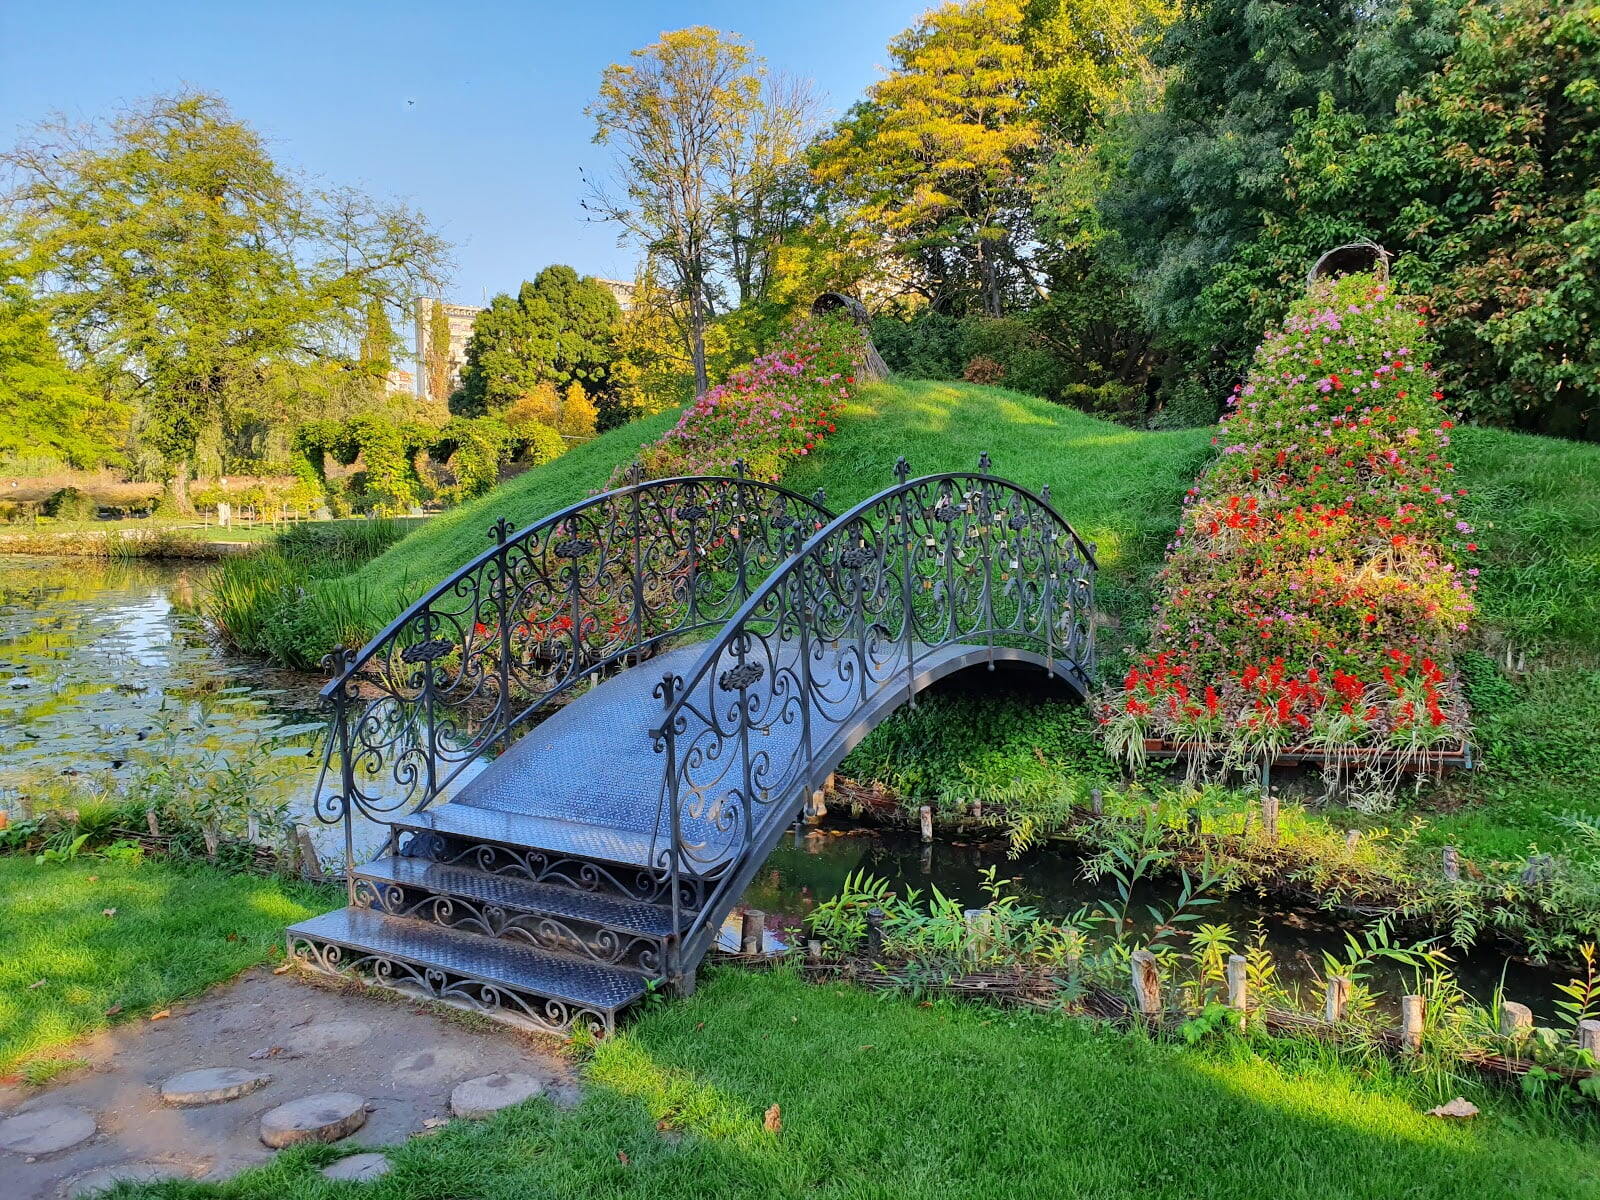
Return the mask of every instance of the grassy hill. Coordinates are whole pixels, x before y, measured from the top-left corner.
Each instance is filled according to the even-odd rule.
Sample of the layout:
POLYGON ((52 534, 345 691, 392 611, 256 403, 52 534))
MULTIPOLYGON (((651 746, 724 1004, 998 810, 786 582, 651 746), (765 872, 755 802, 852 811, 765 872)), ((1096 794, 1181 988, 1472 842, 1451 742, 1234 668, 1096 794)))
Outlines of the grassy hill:
MULTIPOLYGON (((1113 612, 1127 612, 1140 580, 1158 563, 1184 490, 1209 450, 1209 430, 1142 433, 1031 397, 992 388, 953 383, 897 382, 866 387, 849 405, 823 450, 784 480, 807 494, 823 486, 836 512, 892 483, 895 458, 905 454, 916 473, 975 468, 980 451, 990 451, 996 472, 1036 489, 1050 483, 1057 508, 1099 549, 1103 572, 1102 599, 1113 612)), ((486 547, 485 531, 503 514, 521 527, 602 487, 613 471, 672 424, 678 414, 667 413, 615 430, 513 480, 473 502, 436 518, 348 577, 323 585, 359 617, 365 633, 373 633, 414 598, 486 547)), ((326 630, 307 631, 306 658, 329 642, 326 630)))

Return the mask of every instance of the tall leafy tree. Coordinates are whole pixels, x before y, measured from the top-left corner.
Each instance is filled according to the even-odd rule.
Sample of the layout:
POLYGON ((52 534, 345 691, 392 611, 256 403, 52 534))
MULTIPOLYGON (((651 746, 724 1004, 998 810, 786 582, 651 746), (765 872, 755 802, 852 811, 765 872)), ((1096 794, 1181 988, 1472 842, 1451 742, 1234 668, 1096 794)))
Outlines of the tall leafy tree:
POLYGON ((119 460, 128 430, 128 411, 95 389, 93 381, 64 362, 50 332, 48 318, 33 301, 25 286, 15 278, 0 280, 0 454, 44 453, 58 457, 74 468, 92 468, 119 460))
POLYGON ((1287 151, 1283 190, 1287 209, 1225 265, 1198 305, 1219 340, 1238 327, 1277 318, 1318 251, 1359 237, 1376 241, 1396 255, 1394 271, 1408 289, 1427 295, 1452 401, 1481 419, 1600 440, 1600 127, 1600 12, 1581 6, 1553 9, 1531 0, 1474 0, 1462 9, 1459 42, 1438 71, 1412 81, 1391 119, 1374 119, 1324 96, 1315 114, 1304 114, 1287 151))
POLYGON ((588 391, 603 394, 611 388, 611 368, 617 356, 615 341, 621 313, 612 291, 591 277, 580 277, 570 266, 552 265, 521 286, 516 297, 501 293, 477 318, 467 346, 461 389, 451 402, 455 411, 469 416, 502 410, 544 382, 562 388, 578 382, 588 391))
POLYGON ((374 297, 398 303, 440 279, 446 260, 446 246, 419 215, 405 208, 377 204, 351 191, 321 192, 289 176, 273 161, 260 136, 212 95, 190 91, 132 106, 106 125, 83 129, 52 121, 0 159, 9 170, 12 223, 8 232, 58 334, 74 356, 138 404, 142 433, 166 464, 179 505, 187 507, 187 480, 201 434, 227 422, 231 412, 279 363, 354 359, 364 311, 374 297))
POLYGON ((422 368, 425 373, 426 393, 431 403, 440 404, 447 400, 451 389, 450 335, 449 320, 442 303, 435 301, 429 305, 422 368))
POLYGON ((730 303, 747 304, 764 298, 771 275, 773 249, 795 222, 800 208, 799 164, 816 104, 808 84, 772 77, 746 40, 703 26, 663 33, 659 41, 632 53, 632 61, 605 68, 597 98, 586 110, 595 123, 595 141, 615 150, 612 186, 595 185, 585 206, 600 219, 611 221, 656 264, 682 311, 685 343, 699 391, 708 384, 706 334, 712 319, 730 303))
POLYGON ((1103 208, 1133 258, 1143 303, 1160 331, 1189 343, 1191 357, 1210 353, 1195 327, 1195 301, 1214 270, 1283 210, 1284 150, 1294 131, 1297 115, 1315 110, 1321 95, 1330 95, 1341 110, 1379 119, 1391 117, 1400 88, 1426 74, 1450 45, 1451 0, 1185 0, 1180 17, 1165 33, 1152 55, 1167 79, 1159 104, 1130 114, 1113 140, 1122 160, 1103 196, 1103 208))
POLYGON ((959 311, 967 306, 998 316, 1009 293, 1030 283, 1026 254, 1031 207, 1026 173, 1042 145, 1043 131, 1028 98, 1029 60, 1023 41, 1024 8, 1018 0, 976 0, 933 9, 889 45, 893 67, 814 150, 813 173, 819 184, 843 197, 852 220, 877 233, 903 270, 905 282, 939 311, 959 311))

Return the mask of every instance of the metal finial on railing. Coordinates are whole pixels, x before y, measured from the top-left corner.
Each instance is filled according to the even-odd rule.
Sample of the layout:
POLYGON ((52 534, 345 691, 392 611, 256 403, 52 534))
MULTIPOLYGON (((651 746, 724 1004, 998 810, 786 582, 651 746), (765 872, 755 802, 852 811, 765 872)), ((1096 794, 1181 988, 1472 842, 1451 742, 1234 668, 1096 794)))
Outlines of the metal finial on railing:
POLYGON ((1050 484, 1047 483, 1043 485, 1040 494, 1042 499, 1047 503, 1049 503, 1051 499, 1051 489, 1050 484))
POLYGON ((979 454, 978 467, 979 472, 987 474, 991 471, 991 459, 988 451, 984 451, 979 454))
POLYGON ((635 460, 628 469, 627 476, 629 483, 635 485, 642 481, 644 476, 644 467, 641 461, 635 460))
POLYGON ((744 459, 740 458, 735 460, 732 465, 735 476, 741 479, 747 477, 748 465, 744 459))
POLYGON ((826 488, 820 487, 813 493, 812 502, 819 508, 825 507, 826 499, 826 488))
POLYGON ((341 643, 320 659, 320 667, 331 675, 337 674, 353 663, 356 654, 355 650, 341 643))
POLYGON ((908 461, 902 454, 897 460, 893 468, 893 472, 898 482, 903 484, 909 477, 911 469, 908 461))
POLYGON ((498 544, 504 544, 513 532, 516 527, 502 514, 489 529, 486 536, 498 544))

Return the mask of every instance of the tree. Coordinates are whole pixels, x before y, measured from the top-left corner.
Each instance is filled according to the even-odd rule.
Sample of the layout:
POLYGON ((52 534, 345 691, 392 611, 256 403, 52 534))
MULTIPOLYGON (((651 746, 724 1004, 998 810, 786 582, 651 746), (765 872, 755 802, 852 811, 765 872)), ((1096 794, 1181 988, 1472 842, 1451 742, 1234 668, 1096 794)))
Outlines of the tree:
POLYGON ((1028 101, 1029 63, 1023 40, 1023 7, 1019 0, 977 0, 933 9, 890 44, 893 67, 814 150, 813 173, 819 184, 843 197, 854 218, 878 233, 903 267, 908 283, 939 311, 959 313, 968 308, 998 316, 1009 297, 1032 282, 1025 258, 1031 209, 1026 173, 1042 143, 1043 130, 1028 101))
POLYGON ((427 396, 432 403, 441 404, 448 400, 451 389, 450 332, 449 319, 442 302, 436 300, 429 303, 426 331, 423 368, 427 396))
POLYGON ((598 98, 586 110, 596 125, 595 142, 615 148, 615 191, 595 184, 585 207, 600 219, 611 221, 657 262, 676 299, 683 305, 685 342, 698 391, 708 386, 706 331, 729 289, 739 304, 763 299, 770 275, 773 249, 798 218, 799 159, 816 105, 808 84, 768 77, 764 63, 741 37, 698 26, 663 34, 659 41, 632 53, 633 63, 609 65, 603 73, 598 98))
POLYGON ((50 334, 48 320, 32 301, 24 285, 14 279, 0 280, 0 454, 46 453, 60 458, 73 468, 94 468, 119 459, 129 423, 127 409, 95 391, 91 381, 65 364, 50 334))
MULTIPOLYGON (((1183 342, 1192 363, 1207 359, 1214 349, 1196 315, 1196 300, 1215 269, 1283 209, 1284 148, 1293 134, 1297 114, 1315 110, 1320 95, 1328 94, 1342 110, 1388 119, 1403 85, 1424 75, 1450 47, 1451 0, 1185 0, 1180 18, 1164 33, 1153 56, 1167 84, 1158 104, 1137 108, 1121 121, 1111 140, 1120 160, 1100 203, 1131 257, 1143 306, 1159 332, 1183 342)), ((1222 349, 1229 372, 1240 366, 1254 339, 1255 325, 1234 332, 1236 343, 1222 349)))
POLYGON ((564 435, 581 438, 592 436, 596 431, 598 411, 580 382, 574 381, 567 388, 564 394, 560 415, 559 431, 564 435))
POLYGON ((470 416, 500 411, 543 382, 560 388, 577 381, 599 394, 611 388, 611 367, 616 358, 615 333, 622 314, 611 291, 591 277, 579 277, 572 267, 557 265, 543 269, 532 282, 524 282, 516 297, 498 294, 477 318, 467 345, 461 389, 452 400, 453 411, 470 416))
POLYGON ((378 204, 350 190, 321 192, 287 175, 271 158, 260 136, 211 94, 187 92, 133 106, 106 125, 78 129, 53 120, 0 159, 10 171, 11 237, 20 248, 19 261, 70 353, 139 407, 139 428, 167 467, 178 504, 187 508, 187 480, 200 436, 226 421, 277 364, 330 360, 349 364, 369 302, 376 298, 399 306, 424 285, 437 284, 446 262, 445 245, 418 214, 402 207, 378 204))
POLYGON ((1438 71, 1414 80, 1390 118, 1374 118, 1325 96, 1314 113, 1303 114, 1285 155, 1284 212, 1267 221, 1260 235, 1226 262, 1198 305, 1220 339, 1240 325, 1279 315, 1317 252, 1364 237, 1395 253, 1394 273, 1410 291, 1427 295, 1450 401, 1480 419, 1600 441, 1600 187, 1600 103, 1600 15, 1591 9, 1552 10, 1531 0, 1476 0, 1462 8, 1459 42, 1438 71))
POLYGON ((387 398, 388 380, 393 368, 394 332, 382 298, 374 295, 366 302, 360 350, 357 366, 365 385, 375 404, 382 404, 387 398))

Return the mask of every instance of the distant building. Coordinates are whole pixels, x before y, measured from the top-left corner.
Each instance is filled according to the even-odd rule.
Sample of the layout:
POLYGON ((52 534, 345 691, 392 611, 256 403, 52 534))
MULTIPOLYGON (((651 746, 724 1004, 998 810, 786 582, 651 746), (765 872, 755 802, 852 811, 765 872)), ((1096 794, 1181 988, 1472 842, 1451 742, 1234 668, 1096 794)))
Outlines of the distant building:
POLYGON ((388 373, 385 380, 386 390, 392 393, 398 393, 410 395, 415 393, 416 383, 412 372, 394 366, 388 373))
POLYGON ((482 306, 452 304, 433 298, 421 298, 418 303, 416 325, 417 394, 424 400, 447 401, 449 392, 459 386, 465 361, 465 351, 477 314, 485 310, 482 306), (429 348, 428 339, 435 304, 444 309, 449 329, 449 341, 446 357, 449 367, 447 395, 436 397, 429 395, 429 374, 427 367, 429 348))
POLYGON ((610 290, 621 308, 625 312, 631 308, 635 289, 635 284, 596 277, 594 281, 610 290))

